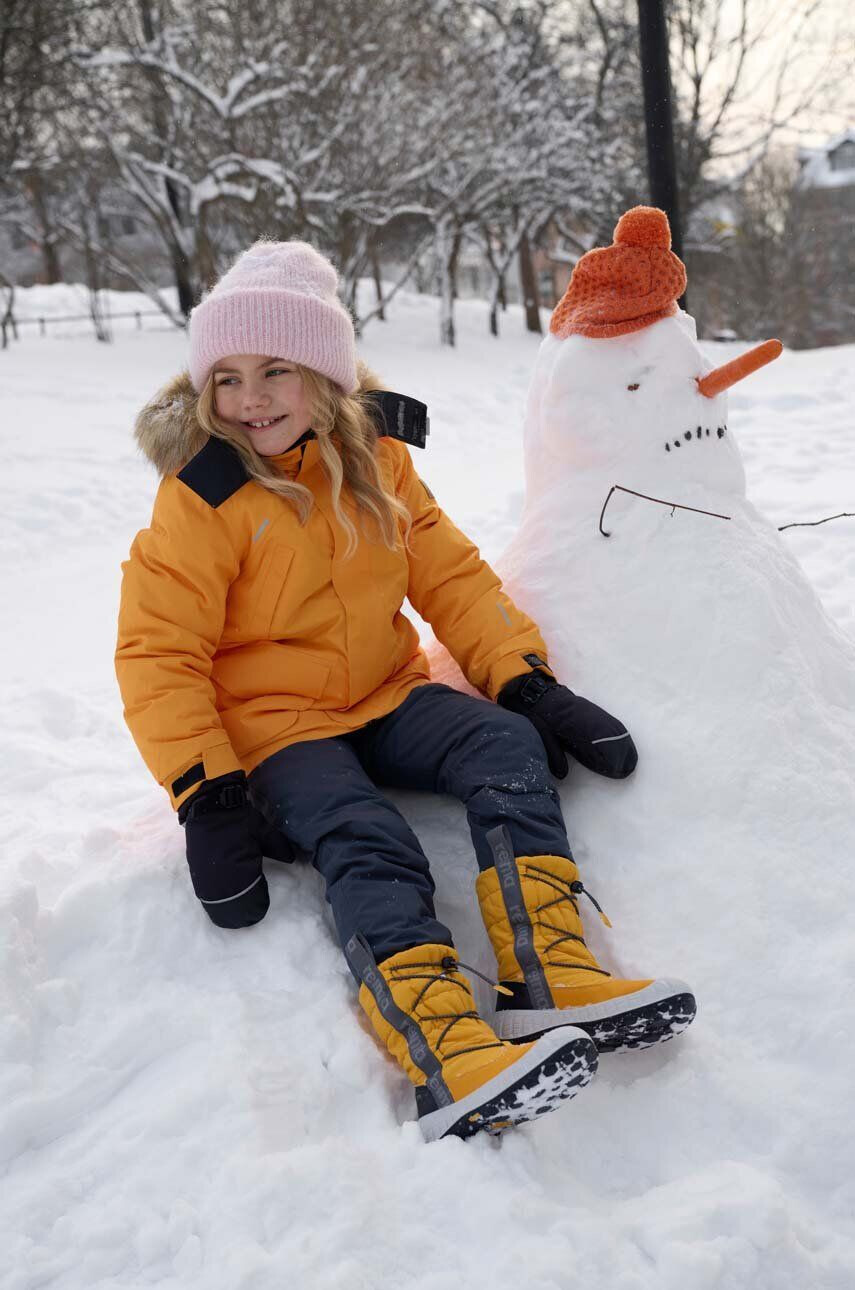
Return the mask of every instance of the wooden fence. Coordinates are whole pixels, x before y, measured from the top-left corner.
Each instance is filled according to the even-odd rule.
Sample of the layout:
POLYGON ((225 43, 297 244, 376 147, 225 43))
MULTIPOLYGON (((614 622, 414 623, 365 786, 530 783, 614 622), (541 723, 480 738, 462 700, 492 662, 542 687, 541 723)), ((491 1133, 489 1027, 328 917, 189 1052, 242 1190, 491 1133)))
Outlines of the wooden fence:
MULTIPOLYGON (((97 333, 97 328, 90 313, 75 315, 52 315, 48 314, 24 317, 19 317, 13 314, 0 318, 4 330, 17 337, 19 328, 37 325, 40 336, 46 336, 48 327, 56 324, 74 322, 88 322, 97 333)), ((103 324, 109 327, 116 319, 135 319, 137 330, 143 330, 143 317, 158 317, 167 325, 174 326, 168 316, 159 309, 116 312, 105 312, 101 320, 103 324)))

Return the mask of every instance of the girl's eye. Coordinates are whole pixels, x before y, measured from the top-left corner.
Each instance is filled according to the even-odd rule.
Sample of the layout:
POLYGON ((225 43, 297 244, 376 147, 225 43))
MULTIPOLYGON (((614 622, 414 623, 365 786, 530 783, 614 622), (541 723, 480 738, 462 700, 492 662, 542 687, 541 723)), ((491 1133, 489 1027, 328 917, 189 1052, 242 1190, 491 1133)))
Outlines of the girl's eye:
POLYGON ((233 377, 226 377, 214 383, 216 388, 230 384, 238 378, 233 377))
POLYGON ((283 374, 288 374, 292 369, 280 368, 275 368, 273 369, 269 369, 266 373, 267 376, 283 374))

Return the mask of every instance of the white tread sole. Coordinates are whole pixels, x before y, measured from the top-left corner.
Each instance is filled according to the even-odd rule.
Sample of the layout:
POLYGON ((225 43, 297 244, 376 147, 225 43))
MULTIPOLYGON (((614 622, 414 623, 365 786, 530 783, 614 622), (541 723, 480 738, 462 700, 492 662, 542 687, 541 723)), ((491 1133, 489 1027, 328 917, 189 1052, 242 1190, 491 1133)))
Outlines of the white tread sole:
POLYGON ((657 979, 648 986, 634 993, 586 1006, 545 1009, 510 1009, 499 1011, 491 1023, 499 1037, 514 1042, 527 1042, 536 1036, 567 1025, 582 1027, 602 1051, 620 1051, 644 1047, 672 1038, 688 1027, 695 1015, 695 1002, 691 989, 685 982, 675 979, 657 979))
POLYGON ((532 1047, 515 1062, 461 1100, 423 1115, 418 1121, 425 1141, 434 1141, 448 1135, 467 1137, 482 1129, 495 1134, 512 1125, 531 1120, 556 1108, 562 1102, 572 1097, 592 1079, 597 1067, 597 1051, 588 1034, 565 1022, 534 1041, 532 1047))

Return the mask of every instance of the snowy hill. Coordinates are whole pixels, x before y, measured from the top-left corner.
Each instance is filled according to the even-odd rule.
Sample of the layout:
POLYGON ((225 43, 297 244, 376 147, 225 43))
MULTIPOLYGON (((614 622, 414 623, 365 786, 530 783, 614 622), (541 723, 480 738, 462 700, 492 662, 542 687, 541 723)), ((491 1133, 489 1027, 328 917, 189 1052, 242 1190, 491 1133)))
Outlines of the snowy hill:
MULTIPOLYGON (((3 418, 4 781, 0 972, 3 994, 0 1145, 4 1290, 86 1290, 123 1286, 211 1290, 435 1288, 440 1279, 461 1287, 639 1290, 848 1290, 855 1279, 852 1164, 851 858, 855 821, 843 854, 807 845, 806 805, 797 799, 767 824, 780 858, 756 864, 737 781, 712 801, 703 794, 704 721, 681 714, 698 774, 678 821, 683 849, 676 864, 672 820, 626 810, 636 788, 572 774, 561 794, 571 837, 582 834, 585 878, 616 924, 612 934, 590 923, 596 950, 615 969, 683 975, 698 991, 699 1018, 684 1038, 659 1050, 603 1059, 593 1086, 558 1113, 502 1139, 423 1145, 414 1123, 411 1087, 366 1030, 312 870, 268 866, 272 911, 261 925, 243 934, 217 930, 200 913, 184 869, 183 835, 125 731, 112 665, 120 563, 136 530, 147 522, 157 480, 136 453, 129 433, 135 409, 183 362, 183 337, 167 332, 127 332, 106 348, 85 337, 26 339, 1 357, 3 418), (717 836, 741 840, 740 854, 717 847, 717 836), (657 823, 669 844, 655 847, 657 823)), ((460 348, 438 348, 434 300, 399 295, 388 324, 372 324, 361 350, 389 384, 429 402, 433 434, 416 464, 449 514, 495 561, 514 538, 523 508, 522 430, 525 396, 539 346, 509 310, 502 340, 487 337, 483 305, 459 304, 460 348)), ((730 421, 746 462, 749 502, 774 525, 855 510, 855 399, 851 347, 785 356, 731 392, 730 421)), ((464 960, 491 965, 474 898, 475 864, 459 804, 413 793, 395 795, 433 862, 440 915, 454 927, 464 960)), ((840 633, 838 659, 855 645, 855 520, 782 534, 840 633)), ((843 836, 835 805, 850 792, 852 767, 818 761, 811 803, 818 837, 843 836)), ((722 719, 746 736, 757 693, 737 666, 722 719)), ((795 752, 765 747, 764 777, 784 783, 795 752)), ((589 668, 596 605, 582 606, 579 651, 589 668)), ((646 669, 656 671, 656 639, 645 639, 646 669)), ((707 346, 716 364, 741 347, 707 346)), ((605 702, 589 674, 582 692, 605 702)), ((656 733, 634 728, 640 747, 656 733)))

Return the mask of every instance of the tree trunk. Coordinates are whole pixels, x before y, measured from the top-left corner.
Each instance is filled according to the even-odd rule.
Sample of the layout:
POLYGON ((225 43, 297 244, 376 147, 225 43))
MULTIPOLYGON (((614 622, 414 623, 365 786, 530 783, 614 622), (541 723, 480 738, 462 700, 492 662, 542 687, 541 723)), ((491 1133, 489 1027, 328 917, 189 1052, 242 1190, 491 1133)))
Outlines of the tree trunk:
POLYGON ((186 257, 181 249, 173 243, 170 247, 170 254, 174 279, 177 290, 179 309, 186 319, 189 315, 196 302, 196 296, 186 257))
POLYGON ((54 284, 63 281, 62 267, 59 258, 56 241, 50 225, 50 220, 42 182, 42 177, 37 170, 33 170, 28 177, 28 187, 33 206, 41 233, 39 244, 44 266, 45 283, 54 284))
MULTIPOLYGON (((94 253, 89 234, 89 211, 80 210, 81 226, 85 231, 84 256, 86 279, 89 292, 89 306, 96 337, 99 342, 108 343, 111 339, 109 329, 105 321, 100 296, 100 286, 98 261, 94 253)), ((93 215, 97 219, 97 208, 93 208, 93 215)))
POLYGON ((440 308, 440 340, 442 344, 455 347, 456 339, 453 306, 453 295, 447 273, 447 266, 443 266, 440 308))
MULTIPOLYGON (((186 319, 197 301, 192 272, 186 253, 170 238, 169 250, 180 310, 186 319)), ((150 71, 149 78, 152 88, 150 99, 151 118, 154 126, 155 138, 164 139, 168 136, 168 123, 164 104, 169 102, 160 78, 155 71, 150 71)), ((143 33, 146 41, 151 44, 155 38, 155 24, 150 0, 139 0, 139 11, 143 33)), ((167 198, 174 217, 178 223, 182 225, 180 194, 173 180, 167 177, 165 184, 167 198)))
MULTIPOLYGON (((486 224, 482 227, 483 245, 483 251, 492 276, 492 282, 489 306, 489 333, 496 338, 499 334, 498 315, 498 309, 504 293, 504 268, 500 268, 497 259, 490 227, 486 224)), ((505 248, 501 244, 498 248, 500 255, 504 256, 505 248)))
POLYGON ((17 340, 17 331, 15 326, 13 310, 15 289, 14 284, 0 273, 0 286, 5 296, 3 301, 2 316, 0 316, 0 348, 5 350, 8 345, 8 333, 11 329, 13 337, 17 340))
POLYGON ((498 318, 498 293, 494 291, 491 301, 489 316, 489 330, 491 335, 495 337, 499 337, 498 318))
POLYGON ((504 295, 504 274, 494 271, 493 286, 491 294, 489 316, 489 333, 495 337, 499 337, 498 311, 504 295))
POLYGON ((542 335, 539 307, 539 294, 528 235, 524 233, 519 245, 519 260, 520 278, 524 302, 527 331, 542 335))
POLYGON ((456 230, 453 238, 451 252, 449 268, 449 275, 453 300, 456 300, 458 296, 457 283, 457 273, 459 254, 462 244, 462 235, 460 231, 456 230))
POLYGON ((367 245, 367 235, 352 218, 345 218, 340 228, 335 251, 335 262, 340 275, 342 301, 353 319, 359 333, 362 325, 358 307, 359 284, 360 277, 371 257, 367 245))
POLYGON ((204 289, 210 289, 217 280, 217 273, 212 244, 207 232, 204 205, 199 211, 196 232, 195 244, 196 248, 196 260, 200 281, 204 289))
POLYGON ((48 235, 41 244, 42 255, 45 267, 45 279, 48 284, 59 283, 63 281, 63 273, 56 244, 52 236, 48 235))
MULTIPOLYGON (((383 296, 383 292, 380 260, 376 248, 372 245, 370 252, 371 269, 374 282, 377 301, 382 303, 383 296)), ((386 321, 384 306, 381 303, 377 315, 376 315, 380 321, 386 321)))
POLYGON ((445 345, 454 346, 456 342, 454 315, 454 301, 456 297, 456 268, 461 239, 458 232, 452 233, 450 222, 442 220, 437 229, 437 257, 440 280, 440 342, 445 345))

